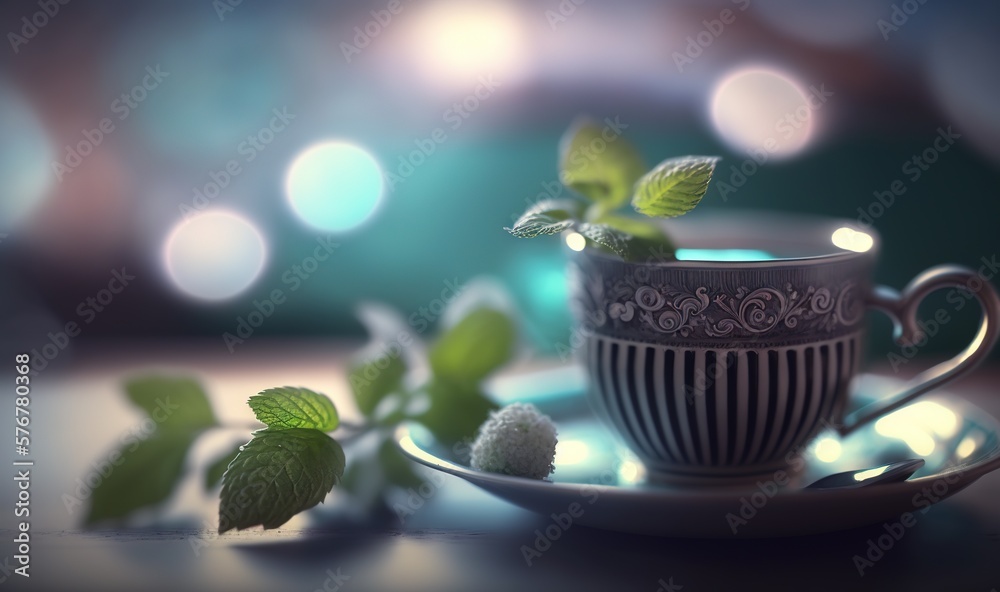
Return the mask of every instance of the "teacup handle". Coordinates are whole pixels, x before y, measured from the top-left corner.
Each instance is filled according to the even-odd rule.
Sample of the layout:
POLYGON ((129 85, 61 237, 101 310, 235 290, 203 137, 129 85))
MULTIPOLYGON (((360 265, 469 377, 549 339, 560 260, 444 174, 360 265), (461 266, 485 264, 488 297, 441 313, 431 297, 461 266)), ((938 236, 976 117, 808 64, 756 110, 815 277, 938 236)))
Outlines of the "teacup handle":
POLYGON ((982 287, 972 292, 980 303, 983 313, 977 334, 969 346, 953 358, 925 370, 903 386, 901 392, 862 408, 847 416, 836 430, 843 436, 870 422, 905 405, 917 397, 969 372, 987 356, 1000 335, 1000 299, 992 285, 970 269, 951 265, 941 265, 926 270, 913 279, 901 293, 883 286, 875 287, 867 301, 868 306, 883 311, 894 323, 894 339, 898 344, 919 342, 922 332, 917 319, 918 308, 923 299, 932 292, 948 288, 969 288, 972 278, 978 278, 982 287))

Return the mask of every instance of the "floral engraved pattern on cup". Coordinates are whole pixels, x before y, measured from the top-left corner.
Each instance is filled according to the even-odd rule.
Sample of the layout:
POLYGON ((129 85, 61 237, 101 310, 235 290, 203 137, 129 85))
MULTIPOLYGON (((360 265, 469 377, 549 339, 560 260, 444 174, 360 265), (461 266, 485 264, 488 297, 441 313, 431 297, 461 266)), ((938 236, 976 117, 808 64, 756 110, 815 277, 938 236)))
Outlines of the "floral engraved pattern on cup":
POLYGON ((670 335, 720 337, 741 335, 758 336, 781 330, 793 330, 800 327, 827 332, 857 324, 862 320, 864 306, 857 296, 856 285, 849 281, 836 288, 808 286, 797 287, 788 282, 782 289, 767 287, 752 289, 742 286, 731 293, 707 286, 685 289, 663 284, 638 283, 634 278, 625 278, 606 286, 604 282, 587 282, 587 298, 606 312, 608 317, 618 325, 633 325, 670 335))

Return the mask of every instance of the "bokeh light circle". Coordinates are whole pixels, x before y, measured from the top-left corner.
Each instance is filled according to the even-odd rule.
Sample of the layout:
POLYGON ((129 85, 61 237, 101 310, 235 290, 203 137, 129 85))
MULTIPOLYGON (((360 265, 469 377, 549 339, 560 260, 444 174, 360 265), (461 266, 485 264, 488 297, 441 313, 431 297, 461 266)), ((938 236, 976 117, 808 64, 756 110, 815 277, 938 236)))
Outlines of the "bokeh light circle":
POLYGON ((331 232, 346 231, 361 225, 374 213, 380 203, 384 188, 382 170, 377 160, 365 150, 351 143, 340 141, 331 141, 309 147, 296 157, 287 171, 285 190, 287 198, 292 208, 301 220, 315 228, 331 232))
POLYGON ((163 254, 167 274, 175 286, 187 295, 206 300, 223 300, 238 295, 249 287, 259 276, 267 260, 266 246, 263 236, 253 224, 244 218, 231 212, 216 210, 198 214, 174 226, 164 245, 163 254))
POLYGON ((582 251, 586 246, 586 239, 582 234, 574 232, 566 234, 565 241, 568 247, 574 251, 582 251))
POLYGON ((464 0, 436 0, 419 5, 419 12, 407 20, 406 51, 415 62, 416 70, 429 82, 443 89, 464 89, 484 75, 495 76, 503 85, 515 79, 531 65, 529 37, 524 15, 513 4, 495 0, 472 2, 464 0))
POLYGON ((864 232, 858 231, 848 227, 840 227, 831 235, 831 240, 834 245, 842 249, 855 252, 868 252, 874 245, 874 240, 872 236, 864 232))
POLYGON ((753 67, 739 70, 724 77, 714 89, 711 106, 711 118, 717 132, 724 141, 735 149, 750 154, 763 154, 770 158, 785 158, 800 152, 811 140, 814 130, 815 109, 822 105, 819 98, 810 99, 810 91, 805 90, 791 75, 773 69, 753 67))

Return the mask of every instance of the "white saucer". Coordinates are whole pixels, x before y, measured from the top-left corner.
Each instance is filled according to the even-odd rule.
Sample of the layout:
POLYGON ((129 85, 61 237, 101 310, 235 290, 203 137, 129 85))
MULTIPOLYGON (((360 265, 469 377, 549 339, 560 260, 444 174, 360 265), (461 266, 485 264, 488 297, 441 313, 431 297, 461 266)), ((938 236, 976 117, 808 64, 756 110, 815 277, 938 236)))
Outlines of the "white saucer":
MULTIPOLYGON (((408 457, 431 468, 460 477, 509 502, 546 516, 570 514, 574 523, 623 532, 674 537, 714 538, 795 536, 843 530, 881 522, 911 527, 932 504, 951 496, 1000 466, 1000 422, 960 398, 938 394, 926 397, 843 439, 832 433, 822 433, 802 456, 792 458, 803 469, 784 486, 784 475, 774 474, 753 484, 727 488, 669 486, 646 484, 642 465, 612 437, 588 410, 582 392, 552 397, 548 405, 536 396, 531 402, 542 407, 559 426, 559 448, 551 481, 541 481, 476 471, 456 459, 423 428, 414 424, 402 426, 397 433, 398 444, 408 457), (873 467, 908 458, 924 458, 926 465, 907 481, 852 489, 810 490, 803 487, 832 473, 873 467)), ((866 375, 857 381, 860 392, 876 395, 894 390, 898 381, 866 375)))

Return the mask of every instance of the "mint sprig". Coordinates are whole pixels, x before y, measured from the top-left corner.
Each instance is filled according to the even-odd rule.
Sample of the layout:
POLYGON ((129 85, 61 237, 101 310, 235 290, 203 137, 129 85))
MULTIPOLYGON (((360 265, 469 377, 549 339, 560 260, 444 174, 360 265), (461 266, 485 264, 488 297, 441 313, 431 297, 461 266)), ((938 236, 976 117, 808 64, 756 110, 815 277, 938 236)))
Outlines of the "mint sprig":
POLYGON ((667 159, 646 173, 637 149, 610 126, 603 128, 586 118, 575 121, 560 142, 560 181, 590 202, 589 207, 575 200, 544 200, 529 208, 507 231, 520 239, 573 231, 585 237, 589 246, 614 253, 626 260, 637 260, 648 251, 660 257, 674 253, 675 247, 660 225, 650 220, 614 213, 630 199, 635 211, 650 218, 668 218, 682 215, 692 210, 704 197, 719 157, 689 156, 667 159))
MULTIPOLYGON (((392 436, 401 421, 422 422, 444 445, 455 446, 471 436, 497 406, 485 392, 483 382, 513 357, 517 343, 517 326, 511 315, 501 308, 506 295, 471 289, 460 292, 441 315, 446 326, 425 348, 422 334, 428 325, 411 322, 385 306, 367 305, 359 315, 374 340, 349 365, 350 387, 363 424, 343 423, 336 405, 325 395, 303 387, 268 388, 248 398, 248 407, 266 427, 253 433, 248 443, 221 452, 196 469, 207 494, 219 494, 219 533, 254 527, 277 528, 298 513, 318 505, 337 486, 361 510, 372 516, 384 516, 395 509, 401 521, 407 514, 390 505, 394 489, 421 487, 421 474, 401 455, 392 436), (344 446, 357 440, 347 468, 344 446), (337 431, 337 440, 327 433, 337 431)), ((94 465, 103 475, 88 499, 64 493, 63 500, 70 513, 86 508, 84 524, 127 524, 135 515, 165 506, 190 470, 189 452, 203 433, 219 426, 207 396, 195 379, 151 377, 126 382, 126 397, 157 426, 146 438, 124 437, 119 448, 94 465)))

